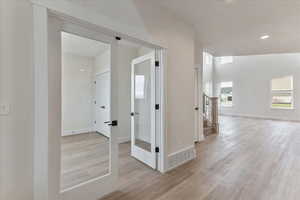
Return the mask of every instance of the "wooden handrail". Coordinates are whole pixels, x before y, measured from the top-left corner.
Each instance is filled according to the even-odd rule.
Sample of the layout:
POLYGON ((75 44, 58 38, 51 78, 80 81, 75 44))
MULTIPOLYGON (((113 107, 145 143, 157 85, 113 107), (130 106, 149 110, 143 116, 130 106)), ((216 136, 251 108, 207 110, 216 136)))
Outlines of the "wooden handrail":
POLYGON ((214 130, 214 132, 218 133, 219 129, 218 114, 218 97, 210 97, 204 93, 203 94, 203 114, 204 118, 214 130))

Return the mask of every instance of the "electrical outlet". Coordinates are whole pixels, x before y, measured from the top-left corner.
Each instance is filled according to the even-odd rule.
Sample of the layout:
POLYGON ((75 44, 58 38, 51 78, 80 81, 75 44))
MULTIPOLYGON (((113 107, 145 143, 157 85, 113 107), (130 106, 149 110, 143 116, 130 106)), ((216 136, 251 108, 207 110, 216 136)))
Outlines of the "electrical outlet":
POLYGON ((10 105, 6 104, 0 104, 0 115, 3 115, 1 116, 5 115, 9 115, 10 111, 10 105))

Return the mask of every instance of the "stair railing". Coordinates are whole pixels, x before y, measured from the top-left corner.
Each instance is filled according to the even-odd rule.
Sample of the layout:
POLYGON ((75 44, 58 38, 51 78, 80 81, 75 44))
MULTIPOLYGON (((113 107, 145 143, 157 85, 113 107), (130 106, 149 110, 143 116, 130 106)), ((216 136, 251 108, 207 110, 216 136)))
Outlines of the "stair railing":
POLYGON ((214 133, 219 133, 219 127, 218 110, 218 97, 209 97, 208 95, 204 94, 203 95, 203 116, 205 121, 206 119, 207 126, 211 127, 214 129, 214 133))

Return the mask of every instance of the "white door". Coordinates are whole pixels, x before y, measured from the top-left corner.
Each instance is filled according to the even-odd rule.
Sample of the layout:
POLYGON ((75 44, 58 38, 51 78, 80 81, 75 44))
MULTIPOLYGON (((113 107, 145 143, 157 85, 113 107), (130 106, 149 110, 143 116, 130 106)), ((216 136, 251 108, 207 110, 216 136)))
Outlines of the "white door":
MULTIPOLYGON (((85 152, 92 149, 93 154, 82 156, 85 153, 76 154, 86 161, 78 160, 74 163, 67 160, 66 163, 74 168, 70 171, 66 170, 69 178, 65 179, 70 186, 60 190, 60 200, 97 200, 109 193, 117 189, 118 173, 118 144, 117 140, 118 132, 117 124, 118 110, 118 83, 116 59, 117 51, 117 40, 113 37, 103 35, 92 28, 90 29, 85 28, 69 23, 65 23, 63 27, 63 31, 73 34, 82 38, 79 40, 87 39, 94 40, 89 42, 95 46, 93 41, 102 43, 95 45, 100 45, 109 50, 110 73, 100 76, 98 81, 99 87, 97 98, 99 98, 99 106, 105 106, 105 112, 95 119, 100 122, 106 120, 111 122, 99 125, 99 129, 101 126, 101 131, 111 133, 109 138, 97 134, 92 137, 98 138, 91 145, 84 149, 83 145, 77 145, 75 153, 83 151, 85 152), (102 93, 106 93, 105 98, 102 98, 102 93)), ((57 162, 64 164, 63 160, 65 156, 64 154, 57 162)), ((60 176, 60 184, 62 186, 63 176, 60 176)), ((72 154, 68 159, 76 159, 72 154)), ((61 168, 60 175, 64 173, 61 168)))
POLYGON ((135 59, 132 61, 131 90, 131 146, 131 155, 137 159, 143 162, 151 167, 155 169, 156 168, 155 135, 155 52, 153 52, 135 59))
POLYGON ((104 135, 109 138, 110 136, 110 127, 106 125, 108 124, 106 123, 110 121, 110 73, 109 71, 102 73, 96 75, 96 86, 95 91, 96 89, 95 108, 95 112, 96 116, 95 123, 95 128, 97 132, 104 135))

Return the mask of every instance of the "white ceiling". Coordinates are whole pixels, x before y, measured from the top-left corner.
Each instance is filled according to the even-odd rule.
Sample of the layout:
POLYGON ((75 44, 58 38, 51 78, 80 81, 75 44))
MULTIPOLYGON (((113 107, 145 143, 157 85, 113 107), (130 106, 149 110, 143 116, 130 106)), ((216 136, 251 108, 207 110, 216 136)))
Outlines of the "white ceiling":
POLYGON ((202 45, 207 51, 215 55, 239 55, 260 54, 271 53, 294 52, 300 52, 300 0, 184 0, 152 0, 156 3, 169 9, 177 15, 182 17, 185 21, 195 26, 197 33, 198 43, 202 45), (266 34, 270 35, 270 38, 266 40, 260 40, 259 37, 266 34))
POLYGON ((107 44, 97 41, 86 38, 81 37, 71 34, 63 32, 62 35, 62 52, 65 53, 71 53, 77 55, 89 57, 94 57, 101 54, 102 53, 111 47, 107 44))
MULTIPOLYGON (((207 51, 217 56, 232 55, 243 55, 256 54, 277 53, 300 52, 300 0, 151 0, 152 3, 163 7, 171 11, 188 23, 195 27, 199 46, 201 46, 207 51), (270 35, 270 39, 260 41, 259 37, 266 34, 270 35)), ((139 8, 136 4, 138 1, 140 4, 143 0, 124 0, 120 1, 114 0, 67 0, 88 7, 89 7, 108 16, 112 16, 116 19, 120 18, 127 23, 133 23, 143 26, 144 24, 139 12, 139 8)))

